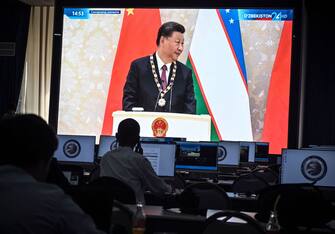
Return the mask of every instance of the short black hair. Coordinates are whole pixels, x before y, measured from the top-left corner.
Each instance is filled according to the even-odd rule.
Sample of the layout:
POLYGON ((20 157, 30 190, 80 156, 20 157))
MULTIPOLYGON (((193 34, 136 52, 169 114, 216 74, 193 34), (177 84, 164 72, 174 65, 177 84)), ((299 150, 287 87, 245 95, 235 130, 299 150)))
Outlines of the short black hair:
POLYGON ((169 37, 171 36, 173 32, 177 32, 184 33, 185 31, 185 30, 184 26, 176 22, 170 21, 171 22, 167 22, 163 24, 162 24, 158 31, 156 42, 156 45, 159 46, 161 36, 165 37, 169 37))
POLYGON ((128 118, 121 121, 118 126, 118 131, 116 136, 120 146, 132 146, 136 144, 139 138, 140 131, 140 127, 139 123, 135 120, 131 118, 128 118))
POLYGON ((23 168, 31 166, 40 161, 48 161, 53 155, 55 150, 57 149, 58 143, 57 137, 53 129, 39 116, 32 114, 16 114, 11 117, 5 118, 0 121, 0 148, 1 152, 0 157, 0 164, 9 164, 21 167, 23 168))

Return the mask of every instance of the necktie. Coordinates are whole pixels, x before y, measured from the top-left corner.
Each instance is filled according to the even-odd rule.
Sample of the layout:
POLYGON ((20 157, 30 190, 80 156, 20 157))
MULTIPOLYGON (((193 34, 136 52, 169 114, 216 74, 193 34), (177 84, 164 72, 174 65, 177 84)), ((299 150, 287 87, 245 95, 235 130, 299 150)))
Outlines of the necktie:
POLYGON ((168 66, 164 65, 162 67, 162 73, 161 78, 162 84, 162 88, 164 91, 167 85, 167 80, 166 75, 167 67, 168 66))

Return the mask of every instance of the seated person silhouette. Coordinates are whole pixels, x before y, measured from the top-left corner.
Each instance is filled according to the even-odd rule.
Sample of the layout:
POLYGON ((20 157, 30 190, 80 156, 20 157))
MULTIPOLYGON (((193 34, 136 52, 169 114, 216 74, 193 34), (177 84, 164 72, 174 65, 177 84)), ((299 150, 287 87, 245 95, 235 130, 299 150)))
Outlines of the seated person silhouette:
POLYGON ((71 187, 71 185, 68 179, 66 178, 58 164, 58 161, 54 156, 50 161, 49 171, 47 176, 46 181, 48 183, 54 184, 58 186, 64 190, 66 193, 71 187))
POLYGON ((157 176, 148 159, 147 159, 142 155, 143 151, 140 145, 140 126, 136 120, 129 118, 120 122, 116 136, 118 143, 117 149, 107 152, 102 158, 100 164, 100 176, 106 176, 113 177, 122 181, 129 185, 135 192, 137 202, 145 203, 144 196, 144 192, 148 190, 154 194, 159 196, 165 193, 171 193, 171 186, 165 183, 162 179, 157 176))
POLYGON ((58 143, 56 135, 50 126, 41 118, 32 114, 27 114, 23 115, 15 115, 0 121, 0 147, 1 151, 0 158, 0 229, 2 234, 23 233, 45 234, 76 233, 80 234, 87 233, 102 233, 96 227, 92 219, 81 210, 58 186, 50 184, 44 183, 48 173, 50 161, 57 147, 58 143))

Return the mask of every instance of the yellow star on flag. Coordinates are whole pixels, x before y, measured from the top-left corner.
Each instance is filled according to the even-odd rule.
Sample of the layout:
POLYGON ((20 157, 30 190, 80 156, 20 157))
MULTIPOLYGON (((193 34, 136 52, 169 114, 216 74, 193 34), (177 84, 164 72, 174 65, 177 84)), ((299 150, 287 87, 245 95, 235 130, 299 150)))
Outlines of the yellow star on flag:
POLYGON ((127 8, 126 10, 127 12, 128 17, 130 15, 134 15, 134 8, 127 8))

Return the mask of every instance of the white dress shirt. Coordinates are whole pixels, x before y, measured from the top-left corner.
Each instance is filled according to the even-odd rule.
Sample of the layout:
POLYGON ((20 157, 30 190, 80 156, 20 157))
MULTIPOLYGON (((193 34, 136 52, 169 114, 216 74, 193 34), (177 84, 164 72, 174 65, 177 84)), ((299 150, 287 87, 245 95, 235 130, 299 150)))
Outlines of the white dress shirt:
POLYGON ((169 63, 165 64, 160 58, 158 54, 158 52, 156 52, 155 55, 156 55, 157 63, 159 69, 160 77, 162 77, 162 73, 163 69, 162 70, 163 65, 166 65, 167 66, 166 75, 166 80, 168 85, 169 81, 169 76, 172 63, 169 63))

